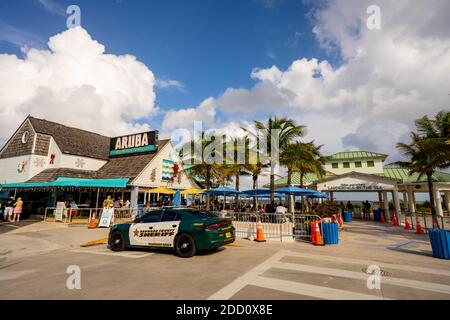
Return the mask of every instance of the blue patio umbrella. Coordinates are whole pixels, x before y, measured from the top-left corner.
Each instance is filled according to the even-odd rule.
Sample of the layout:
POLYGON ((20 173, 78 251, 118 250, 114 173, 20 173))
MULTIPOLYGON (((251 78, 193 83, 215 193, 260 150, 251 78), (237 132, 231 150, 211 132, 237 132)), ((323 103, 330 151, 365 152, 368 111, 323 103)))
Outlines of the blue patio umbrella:
MULTIPOLYGON (((224 196, 224 201, 226 205, 226 196, 229 195, 237 195, 241 194, 241 192, 232 188, 223 186, 216 188, 207 190, 202 193, 207 194, 209 194, 217 196, 221 196, 220 195, 224 196)), ((213 203, 213 211, 214 209, 214 201, 213 203)))
POLYGON ((303 188, 301 188, 293 186, 290 186, 281 188, 275 190, 276 193, 280 193, 298 196, 306 196, 313 195, 316 191, 303 188))
POLYGON ((256 196, 266 195, 268 194, 269 196, 271 192, 270 189, 251 189, 243 191, 242 192, 242 193, 247 195, 256 196))
POLYGON ((326 194, 318 191, 317 190, 314 194, 308 195, 308 198, 322 198, 324 199, 328 197, 326 194))
POLYGON ((225 195, 223 196, 230 195, 236 195, 242 193, 239 191, 229 187, 222 186, 217 188, 206 190, 202 193, 216 195, 225 195))
POLYGON ((181 205, 181 194, 179 189, 177 189, 175 194, 174 196, 173 205, 176 207, 180 207, 181 205))
MULTIPOLYGON (((275 192, 280 193, 281 193, 292 196, 307 196, 311 195, 315 193, 315 190, 311 190, 297 187, 293 186, 289 186, 281 188, 275 190, 275 192)), ((290 205, 289 212, 293 212, 294 210, 294 205, 295 199, 294 199, 290 202, 291 204, 290 205)))

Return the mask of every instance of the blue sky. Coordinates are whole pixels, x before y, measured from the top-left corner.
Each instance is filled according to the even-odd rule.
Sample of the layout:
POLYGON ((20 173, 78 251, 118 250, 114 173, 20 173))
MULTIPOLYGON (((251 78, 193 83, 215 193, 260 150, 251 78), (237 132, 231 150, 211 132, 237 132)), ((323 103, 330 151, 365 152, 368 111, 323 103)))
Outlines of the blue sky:
MULTIPOLYGON (((105 45, 108 53, 134 55, 154 72, 157 78, 163 81, 176 80, 184 87, 157 88, 156 104, 163 109, 175 109, 188 106, 196 106, 206 97, 219 95, 228 87, 251 87, 255 82, 249 77, 253 67, 264 68, 276 65, 282 69, 287 68, 293 60, 302 57, 326 58, 334 63, 336 56, 329 56, 320 48, 311 31, 313 26, 308 15, 312 6, 299 0, 251 0, 247 1, 233 0, 199 0, 193 1, 171 0, 167 1, 157 0, 148 1, 138 0, 90 0, 75 2, 81 9, 82 26, 90 33, 93 38, 105 45)), ((39 46, 46 48, 47 39, 65 29, 66 19, 65 8, 74 1, 3 0, 0 4, 0 25, 16 29, 25 35, 23 42, 29 46, 39 46)), ((23 55, 18 46, 5 41, 0 41, 0 52, 23 55)), ((162 120, 162 115, 148 120, 154 126, 162 120)))
POLYGON ((391 162, 401 157, 395 146, 398 141, 407 141, 416 119, 426 114, 432 116, 449 106, 450 24, 447 14, 450 10, 450 2, 445 0, 416 1, 412 0, 377 0, 381 19, 380 30, 367 28, 369 0, 150 0, 88 0, 75 2, 81 9, 81 24, 84 30, 66 30, 68 0, 1 0, 0 5, 0 116, 11 119, 0 128, 0 141, 5 141, 28 114, 110 135, 151 128, 160 129, 167 137, 176 128, 192 127, 193 122, 201 120, 210 128, 235 128, 242 121, 264 120, 273 115, 288 117, 308 127, 308 135, 304 138, 324 145, 323 152, 330 153, 346 150, 367 150, 389 154, 391 162), (124 55, 133 55, 139 62, 129 62, 124 55), (98 126, 99 115, 109 126, 98 126), (45 52, 50 36, 54 47, 45 52), (106 46, 106 55, 101 46, 106 46))

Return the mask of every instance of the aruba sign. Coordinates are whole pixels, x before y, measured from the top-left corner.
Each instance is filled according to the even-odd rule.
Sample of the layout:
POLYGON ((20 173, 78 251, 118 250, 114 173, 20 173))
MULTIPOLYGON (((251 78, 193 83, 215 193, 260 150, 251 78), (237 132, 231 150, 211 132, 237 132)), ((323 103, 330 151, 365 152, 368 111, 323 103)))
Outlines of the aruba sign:
POLYGON ((133 154, 140 153, 145 153, 155 151, 157 148, 158 135, 158 131, 151 131, 149 132, 139 133, 135 134, 117 137, 111 139, 110 144, 110 149, 109 156, 117 156, 133 154))

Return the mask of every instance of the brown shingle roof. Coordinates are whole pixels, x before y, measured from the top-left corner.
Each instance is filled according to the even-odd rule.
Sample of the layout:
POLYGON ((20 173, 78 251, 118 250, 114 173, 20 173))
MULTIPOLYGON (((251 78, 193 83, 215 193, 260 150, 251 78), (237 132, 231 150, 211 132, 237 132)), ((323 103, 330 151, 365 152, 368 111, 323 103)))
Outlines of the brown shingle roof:
MULTIPOLYGON (((132 155, 124 157, 111 158, 104 166, 97 171, 96 178, 112 178, 127 177, 132 179, 136 177, 146 166, 150 161, 158 152, 154 152, 154 153, 138 155, 132 155)), ((171 140, 159 140, 158 150, 160 150, 171 140)))
POLYGON ((52 136, 63 153, 88 157, 99 159, 107 160, 109 156, 110 138, 99 134, 75 128, 70 127, 50 121, 35 118, 30 116, 29 119, 35 131, 38 133, 44 134, 52 136))
POLYGON ((95 171, 79 170, 75 169, 61 168, 54 168, 50 169, 46 169, 37 174, 26 182, 50 182, 55 180, 59 177, 87 178, 94 178, 96 173, 95 171))

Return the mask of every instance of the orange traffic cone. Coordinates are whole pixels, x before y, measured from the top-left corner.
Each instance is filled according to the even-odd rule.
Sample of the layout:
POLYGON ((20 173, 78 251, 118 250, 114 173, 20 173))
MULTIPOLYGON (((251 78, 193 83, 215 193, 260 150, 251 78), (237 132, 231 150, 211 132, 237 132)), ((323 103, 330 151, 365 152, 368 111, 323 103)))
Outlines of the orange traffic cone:
POLYGON ((416 217, 416 233, 419 234, 424 234, 424 231, 421 226, 417 215, 416 217))
POLYGON ((411 228, 411 226, 408 220, 406 214, 405 216, 405 228, 406 230, 410 230, 411 228))
POLYGON ((385 223, 384 213, 381 213, 380 221, 381 220, 380 222, 382 223, 385 223))
POLYGON ((257 235, 255 241, 258 242, 265 242, 266 240, 264 238, 263 231, 263 227, 260 219, 258 220, 257 229, 257 235))
POLYGON ((395 226, 399 226, 399 223, 397 217, 396 212, 394 212, 393 219, 393 225, 395 226))
POLYGON ((323 239, 321 234, 319 226, 319 222, 317 221, 315 221, 314 224, 315 234, 315 238, 313 238, 313 244, 316 245, 324 245, 323 239))
POLYGON ((96 228, 97 226, 96 218, 95 217, 95 213, 94 213, 91 218, 89 222, 88 228, 96 228))
POLYGON ((313 243, 315 242, 316 234, 315 221, 311 221, 310 227, 311 231, 311 242, 313 243))

